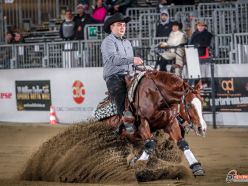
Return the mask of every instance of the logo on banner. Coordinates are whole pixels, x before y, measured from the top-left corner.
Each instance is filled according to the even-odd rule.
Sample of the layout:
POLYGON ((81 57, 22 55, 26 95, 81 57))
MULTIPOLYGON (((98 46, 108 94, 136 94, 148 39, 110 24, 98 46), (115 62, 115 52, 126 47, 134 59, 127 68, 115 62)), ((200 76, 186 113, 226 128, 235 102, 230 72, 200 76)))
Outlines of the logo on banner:
POLYGON ((50 109, 51 102, 51 98, 50 81, 48 80, 41 81, 37 80, 38 81, 17 81, 15 82, 16 86, 16 92, 17 110, 20 111, 49 111, 50 109))
POLYGON ((85 98, 85 96, 84 98, 86 92, 84 86, 82 82, 78 80, 75 80, 73 84, 73 97, 74 101, 78 104, 82 104, 85 98))
POLYGON ((11 99, 12 97, 12 93, 10 92, 0 92, 0 99, 11 99))
POLYGON ((230 91, 234 91, 234 85, 233 78, 229 80, 222 80, 221 85, 222 89, 227 92, 229 93, 230 91))

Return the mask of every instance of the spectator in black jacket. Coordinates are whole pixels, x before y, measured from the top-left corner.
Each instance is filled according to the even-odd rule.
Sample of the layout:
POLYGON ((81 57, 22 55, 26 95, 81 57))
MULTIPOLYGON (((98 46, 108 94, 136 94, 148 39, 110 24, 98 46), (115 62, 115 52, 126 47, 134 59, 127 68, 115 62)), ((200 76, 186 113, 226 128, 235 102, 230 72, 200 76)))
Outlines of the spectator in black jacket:
POLYGON ((196 24, 196 31, 193 33, 191 38, 189 44, 194 45, 198 48, 199 57, 200 56, 204 56, 206 51, 206 48, 210 46, 213 35, 207 30, 207 26, 204 22, 200 21, 196 24))
POLYGON ((67 11, 66 9, 65 15, 65 19, 62 23, 60 29, 60 37, 66 40, 73 40, 75 35, 75 31, 76 25, 74 21, 72 20, 74 19, 72 13, 72 12, 69 8, 67 11))
POLYGON ((170 22, 170 19, 169 14, 167 10, 168 9, 163 9, 160 13, 160 18, 159 23, 156 30, 156 37, 168 37, 170 33, 172 30, 172 22, 170 22))
POLYGON ((79 13, 75 16, 74 20, 76 24, 76 29, 75 38, 79 40, 83 40, 84 38, 84 28, 86 24, 90 24, 99 23, 98 21, 93 19, 90 14, 85 13, 85 6, 82 4, 78 4, 77 7, 77 13, 79 13))
POLYGON ((135 1, 137 0, 105 0, 105 5, 109 13, 112 15, 117 12, 119 12, 123 14, 124 16, 126 13, 126 9, 129 7, 135 6, 137 2, 135 1))

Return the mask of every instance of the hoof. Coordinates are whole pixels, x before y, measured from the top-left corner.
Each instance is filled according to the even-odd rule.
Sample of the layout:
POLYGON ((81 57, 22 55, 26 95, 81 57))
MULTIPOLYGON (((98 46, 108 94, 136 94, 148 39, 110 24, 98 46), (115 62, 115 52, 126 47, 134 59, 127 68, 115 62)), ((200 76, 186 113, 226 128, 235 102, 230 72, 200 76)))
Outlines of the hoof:
POLYGON ((196 163, 192 165, 191 166, 192 172, 195 177, 198 176, 204 176, 205 174, 205 172, 203 168, 202 168, 200 163, 196 163))

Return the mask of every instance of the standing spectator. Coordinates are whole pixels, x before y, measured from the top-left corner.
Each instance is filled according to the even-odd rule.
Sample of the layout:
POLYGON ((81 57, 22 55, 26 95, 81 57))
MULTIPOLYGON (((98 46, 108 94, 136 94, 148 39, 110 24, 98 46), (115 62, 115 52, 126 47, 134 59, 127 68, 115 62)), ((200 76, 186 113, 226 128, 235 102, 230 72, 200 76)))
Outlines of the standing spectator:
POLYGON ((67 11, 66 9, 65 15, 65 19, 62 23, 60 29, 60 37, 66 40, 73 40, 75 35, 75 31, 76 25, 74 21, 72 20, 74 19, 72 13, 72 12, 69 8, 67 11))
POLYGON ((14 38, 13 33, 9 31, 9 33, 8 31, 5 35, 5 40, 6 44, 11 44, 12 43, 14 38))
POLYGON ((156 30, 156 37, 168 37, 170 33, 172 30, 172 22, 170 22, 170 19, 169 14, 167 10, 168 9, 163 9, 160 14, 160 18, 159 23, 156 30))
POLYGON ((160 12, 163 10, 168 8, 171 3, 171 0, 160 0, 157 8, 159 13, 160 12))
POLYGON ((96 0, 96 5, 94 10, 93 11, 92 16, 93 18, 101 23, 103 23, 105 18, 107 14, 107 10, 106 7, 103 6, 103 0, 96 0))
POLYGON ((13 43, 17 44, 20 43, 24 43, 23 37, 22 36, 20 32, 15 32, 14 34, 14 38, 13 43))
POLYGON ((88 4, 90 4, 89 1, 90 0, 78 0, 78 4, 84 5, 83 6, 84 11, 88 13, 90 5, 88 4))
POLYGON ((197 30, 193 33, 191 38, 189 44, 194 45, 198 48, 198 52, 199 56, 204 56, 206 51, 206 48, 210 46, 213 35, 207 30, 207 26, 204 22, 200 21, 196 24, 197 30))
POLYGON ((174 66, 173 64, 174 71, 175 69, 175 74, 181 77, 182 77, 182 71, 184 63, 184 59, 185 51, 183 45, 187 43, 187 39, 186 34, 181 31, 182 26, 180 22, 175 21, 172 25, 172 31, 170 34, 167 42, 162 42, 160 43, 160 47, 166 47, 169 49, 162 53, 161 52, 161 56, 167 60, 171 60, 175 59, 176 61, 174 66))
POLYGON ((84 38, 84 28, 86 24, 89 24, 98 23, 98 21, 94 20, 89 14, 85 13, 85 6, 82 4, 78 4, 77 7, 77 13, 79 13, 75 16, 74 20, 76 24, 76 31, 75 38, 79 40, 83 40, 84 38))
POLYGON ((135 5, 136 1, 134 0, 106 0, 105 3, 106 8, 107 6, 108 13, 109 11, 111 15, 112 15, 117 12, 119 12, 123 14, 125 14, 127 8, 133 6, 131 5, 135 5))
POLYGON ((185 22, 185 31, 187 35, 188 38, 191 38, 192 34, 195 30, 195 25, 192 29, 192 22, 196 17, 197 19, 197 11, 193 11, 191 12, 190 12, 188 17, 187 18, 185 22))

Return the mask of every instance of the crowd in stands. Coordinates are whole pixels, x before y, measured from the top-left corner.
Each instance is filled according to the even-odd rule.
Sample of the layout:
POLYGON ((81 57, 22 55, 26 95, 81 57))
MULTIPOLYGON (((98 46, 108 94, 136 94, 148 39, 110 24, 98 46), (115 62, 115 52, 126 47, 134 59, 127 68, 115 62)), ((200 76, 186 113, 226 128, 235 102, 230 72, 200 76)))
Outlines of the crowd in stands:
MULTIPOLYGON (((85 35, 84 30, 85 25, 92 24, 103 23, 106 17, 107 16, 112 15, 117 12, 125 14, 127 7, 137 7, 137 0, 95 0, 94 6, 90 6, 89 0, 81 0, 77 6, 75 16, 73 13, 72 9, 66 9, 64 17, 60 26, 59 34, 61 39, 66 40, 83 40, 85 35)), ((173 23, 170 19, 170 16, 167 10, 168 6, 194 4, 196 0, 186 0, 182 1, 178 0, 160 0, 157 5, 157 9, 160 14, 160 19, 158 20, 156 32, 156 37, 169 37, 172 30, 173 23)), ((185 23, 187 25, 185 30, 188 40, 190 44, 195 44, 202 45, 202 42, 206 40, 206 39, 202 39, 204 34, 204 36, 207 40, 211 40, 211 34, 207 31, 205 23, 197 24, 196 28, 191 28, 191 22, 194 17, 198 17, 196 12, 191 12, 185 23), (193 33, 193 37, 191 37, 193 33)), ((23 43, 24 39, 19 31, 10 31, 6 33, 5 38, 6 43, 23 43)), ((204 46, 210 45, 208 42, 204 42, 204 46)), ((146 0, 146 3, 149 4, 150 0, 146 0)))

